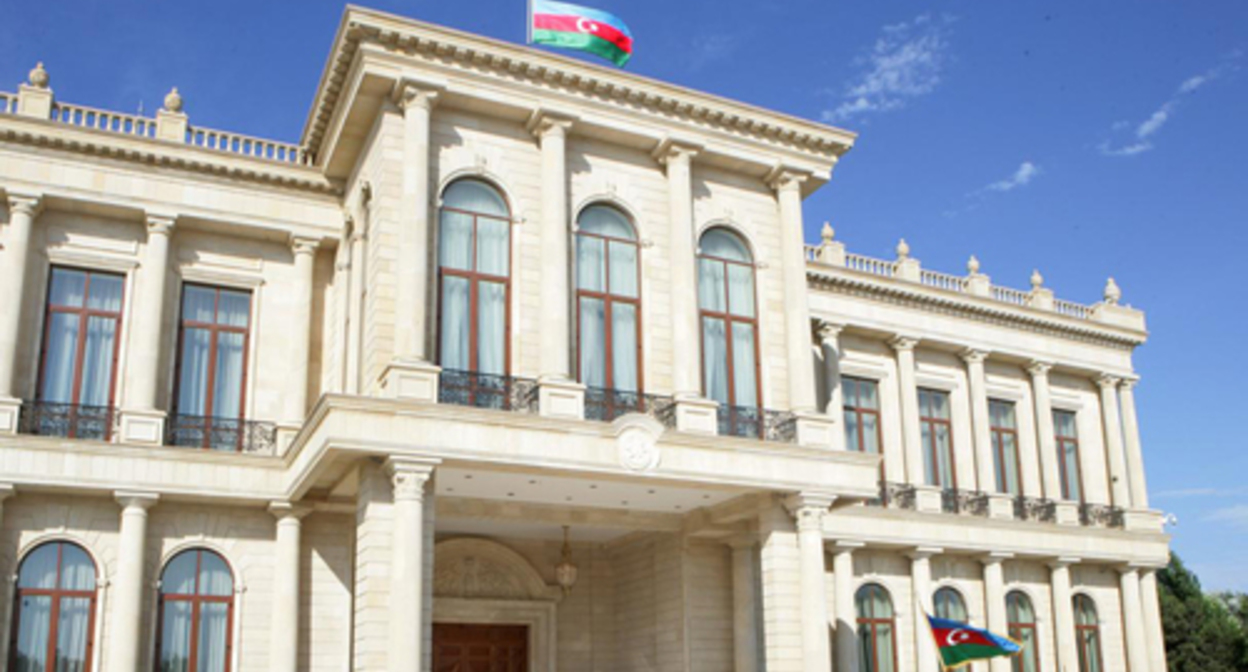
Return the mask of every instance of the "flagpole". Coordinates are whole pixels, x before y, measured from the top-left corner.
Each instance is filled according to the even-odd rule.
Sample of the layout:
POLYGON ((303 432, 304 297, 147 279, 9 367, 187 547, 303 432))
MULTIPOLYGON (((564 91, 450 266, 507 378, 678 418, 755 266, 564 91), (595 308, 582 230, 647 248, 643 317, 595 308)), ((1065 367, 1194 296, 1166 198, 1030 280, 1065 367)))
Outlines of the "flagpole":
POLYGON ((533 30, 533 0, 527 0, 526 38, 526 44, 532 44, 533 40, 532 34, 533 30))

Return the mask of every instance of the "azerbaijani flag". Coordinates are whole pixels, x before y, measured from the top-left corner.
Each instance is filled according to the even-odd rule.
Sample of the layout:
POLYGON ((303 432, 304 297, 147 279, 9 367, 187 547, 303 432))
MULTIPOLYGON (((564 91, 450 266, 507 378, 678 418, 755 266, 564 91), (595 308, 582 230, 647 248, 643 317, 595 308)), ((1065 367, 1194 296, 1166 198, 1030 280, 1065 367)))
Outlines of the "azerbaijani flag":
POLYGON ((632 36, 627 26, 618 18, 606 12, 577 5, 547 0, 531 0, 530 11, 530 42, 558 47, 583 50, 604 58, 622 67, 632 55, 632 36))
POLYGON ((954 668, 974 662, 973 661, 1017 654, 1022 650, 1021 646, 1015 641, 963 623, 944 619, 935 618, 927 616, 944 668, 954 668))

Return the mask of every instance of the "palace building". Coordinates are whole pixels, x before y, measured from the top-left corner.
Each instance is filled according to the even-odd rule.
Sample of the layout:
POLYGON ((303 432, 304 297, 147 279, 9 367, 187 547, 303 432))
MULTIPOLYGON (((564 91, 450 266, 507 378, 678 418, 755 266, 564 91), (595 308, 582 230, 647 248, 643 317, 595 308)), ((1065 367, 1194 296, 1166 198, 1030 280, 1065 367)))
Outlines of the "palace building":
POLYGON ((984 626, 1025 643, 1022 656, 974 665, 979 672, 1165 672, 1155 571, 1169 559, 1162 517, 1148 502, 1135 402, 1132 351, 1147 339, 1143 314, 1124 304, 1112 279, 1094 306, 1056 299, 1037 273, 1028 291, 995 286, 972 257, 965 275, 927 270, 902 242, 892 260, 852 254, 826 225, 818 245, 803 240, 802 199, 829 181, 856 134, 600 66, 353 6, 343 16, 298 145, 199 127, 175 88, 153 118, 64 103, 42 64, 0 102, 0 567, 0 661, 12 672, 935 672, 939 667, 925 612, 984 626))

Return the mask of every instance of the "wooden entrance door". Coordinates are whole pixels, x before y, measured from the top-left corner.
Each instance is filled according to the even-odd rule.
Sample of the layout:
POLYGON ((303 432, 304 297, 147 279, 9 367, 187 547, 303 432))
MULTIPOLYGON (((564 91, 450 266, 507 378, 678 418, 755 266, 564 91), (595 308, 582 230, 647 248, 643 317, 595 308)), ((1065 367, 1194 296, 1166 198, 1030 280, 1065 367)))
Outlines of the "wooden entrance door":
POLYGON ((528 672, 528 626, 435 623, 433 627, 433 672, 528 672))

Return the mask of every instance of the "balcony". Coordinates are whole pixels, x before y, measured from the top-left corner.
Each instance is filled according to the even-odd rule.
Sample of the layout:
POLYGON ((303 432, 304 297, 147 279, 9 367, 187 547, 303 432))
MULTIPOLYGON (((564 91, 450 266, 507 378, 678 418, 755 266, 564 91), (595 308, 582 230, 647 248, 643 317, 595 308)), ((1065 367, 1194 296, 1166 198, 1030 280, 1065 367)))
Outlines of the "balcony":
POLYGON ((717 410, 718 434, 722 436, 731 436, 786 443, 796 443, 796 418, 793 414, 755 407, 725 406, 721 405, 717 410))
POLYGON ((260 455, 274 455, 277 443, 275 423, 226 418, 171 414, 167 419, 165 444, 169 446, 260 455))
POLYGON ((666 427, 675 428, 674 399, 670 397, 635 392, 591 387, 585 389, 585 419, 606 422, 612 422, 618 418, 631 413, 639 413, 653 417, 666 427))
POLYGON ((1113 528, 1124 528, 1124 512, 1122 508, 1101 504, 1092 504, 1086 503, 1079 506, 1079 518, 1082 525, 1090 527, 1113 528))
POLYGON ((488 409, 527 413, 538 413, 538 388, 536 380, 507 376, 443 369, 439 377, 438 398, 439 403, 488 409))
POLYGON ((1056 502, 1041 498, 1033 498, 1020 495, 1014 499, 1014 515, 1017 520, 1053 523, 1057 523, 1056 502))
POLYGON ((883 508, 892 508, 910 510, 915 510, 917 505, 917 491, 914 486, 902 483, 880 482, 880 488, 878 497, 866 500, 865 505, 870 507, 883 508))
POLYGON ((989 497, 987 493, 976 491, 952 489, 944 489, 941 493, 941 508, 943 513, 962 515, 969 515, 987 517, 989 513, 989 497))
POLYGON ((109 441, 113 435, 118 415, 113 407, 67 404, 42 401, 27 401, 22 404, 18 426, 18 433, 32 435, 104 441, 109 441))

